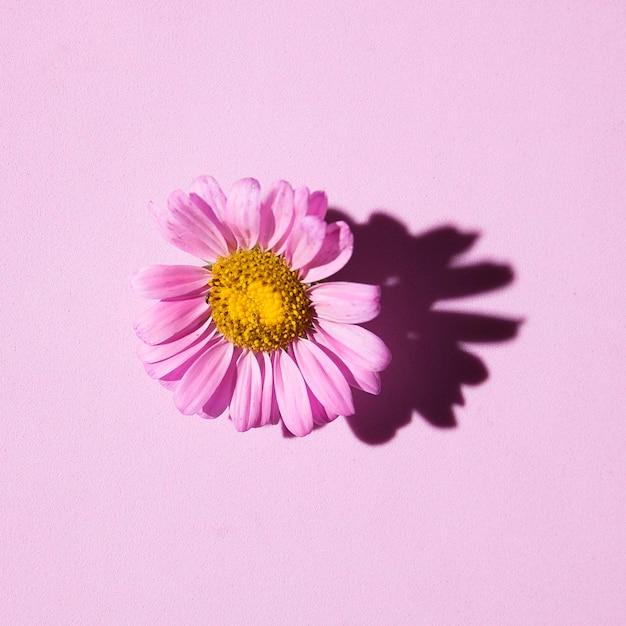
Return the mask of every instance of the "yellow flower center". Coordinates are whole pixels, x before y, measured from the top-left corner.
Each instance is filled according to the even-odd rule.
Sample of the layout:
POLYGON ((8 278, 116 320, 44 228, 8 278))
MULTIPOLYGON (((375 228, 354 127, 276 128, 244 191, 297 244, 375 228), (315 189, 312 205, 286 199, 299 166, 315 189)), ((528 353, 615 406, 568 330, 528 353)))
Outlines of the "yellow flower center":
POLYGON ((210 290, 207 299, 212 308, 212 317, 220 333, 234 345, 252 350, 269 352, 287 345, 297 337, 304 337, 311 324, 310 309, 311 303, 306 294, 305 285, 299 281, 297 272, 290 270, 284 259, 270 252, 256 248, 249 250, 238 250, 228 257, 220 257, 212 267, 213 279, 209 282, 210 290))

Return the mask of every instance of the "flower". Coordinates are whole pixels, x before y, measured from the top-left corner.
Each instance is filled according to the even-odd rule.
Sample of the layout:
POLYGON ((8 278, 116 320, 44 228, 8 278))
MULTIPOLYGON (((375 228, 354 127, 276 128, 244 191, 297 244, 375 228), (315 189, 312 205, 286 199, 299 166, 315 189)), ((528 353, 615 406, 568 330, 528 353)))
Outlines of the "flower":
POLYGON ((259 182, 250 178, 235 182, 227 198, 213 177, 203 176, 193 181, 189 195, 177 190, 169 196, 166 209, 151 204, 149 209, 163 237, 175 246, 204 260, 205 266, 155 265, 139 270, 133 277, 133 289, 141 296, 159 300, 139 316, 134 328, 141 342, 137 352, 148 374, 173 390, 175 406, 184 414, 212 418, 229 416, 238 432, 281 420, 294 435, 301 436, 341 415, 354 414, 351 386, 376 394, 380 392, 380 373, 390 361, 389 350, 377 336, 356 324, 373 319, 379 312, 380 287, 346 282, 319 282, 342 268, 352 255, 353 237, 346 222, 326 223, 327 199, 323 192, 310 193, 306 187, 295 190, 285 181, 276 182, 262 200, 259 182))

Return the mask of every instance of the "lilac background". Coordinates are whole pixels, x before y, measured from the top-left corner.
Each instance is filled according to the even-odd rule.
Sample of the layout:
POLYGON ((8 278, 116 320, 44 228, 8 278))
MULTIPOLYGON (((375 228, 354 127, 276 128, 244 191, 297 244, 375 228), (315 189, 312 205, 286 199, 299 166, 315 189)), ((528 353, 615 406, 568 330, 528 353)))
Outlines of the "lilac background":
MULTIPOLYGON (((31 2, 2 8, 0 109, 2 226, 0 434, 0 616, 2 623, 342 623, 349 624, 620 623, 626 611, 626 545, 624 283, 626 125, 624 76, 626 12, 624 2, 394 2, 386 9, 375 3, 173 3, 148 6, 116 2, 31 2), (481 312, 523 322, 515 340, 467 345, 491 373, 485 383, 463 388, 467 406, 456 410, 458 428, 435 428, 418 413, 385 444, 370 445, 342 419, 302 440, 284 438, 279 427, 238 434, 229 423, 183 417, 174 410, 171 394, 146 376, 134 354, 133 320, 146 305, 128 288, 131 271, 145 264, 188 260, 160 239, 146 212, 147 201, 164 202, 169 192, 202 173, 213 174, 227 187, 241 176, 255 176, 265 185, 278 178, 327 190, 332 204, 361 224, 379 209, 407 226, 404 242, 444 223, 483 233, 462 262, 511 265, 516 278, 506 289, 445 301, 447 310, 481 312)), ((397 382, 388 377, 378 401, 360 400, 363 411, 397 421, 397 382)), ((377 249, 371 227, 358 254, 377 277, 388 269, 389 237, 377 249)), ((395 360, 395 373, 418 385, 430 372, 395 360)), ((396 316, 418 291, 399 288, 390 295, 396 316)), ((400 277, 420 278, 419 270, 399 267, 400 277)))

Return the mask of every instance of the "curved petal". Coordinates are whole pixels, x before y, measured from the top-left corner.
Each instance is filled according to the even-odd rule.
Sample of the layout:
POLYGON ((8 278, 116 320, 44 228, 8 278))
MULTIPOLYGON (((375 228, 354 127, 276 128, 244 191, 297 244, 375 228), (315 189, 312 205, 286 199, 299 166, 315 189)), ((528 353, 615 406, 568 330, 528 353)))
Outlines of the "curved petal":
POLYGON ((316 191, 311 194, 307 187, 297 188, 294 194, 295 218, 296 222, 305 216, 313 216, 323 220, 325 218, 328 207, 327 197, 325 193, 321 191, 316 191))
MULTIPOLYGON (((367 369, 358 364, 352 359, 348 357, 341 358, 330 350, 324 343, 317 344, 337 366, 350 386, 358 388, 366 392, 375 395, 379 395, 381 388, 381 382, 379 373, 367 369)), ((315 338, 318 339, 322 336, 318 333, 315 338)))
POLYGON ((228 245, 221 226, 211 208, 200 198, 194 194, 194 200, 179 190, 172 193, 168 198, 168 207, 172 215, 188 232, 195 233, 211 252, 211 256, 206 260, 214 260, 219 256, 228 255, 228 245))
POLYGON ((273 424, 277 424, 279 420, 279 414, 277 410, 274 391, 273 378, 273 371, 271 359, 267 352, 261 352, 256 355, 259 362, 262 378, 262 391, 261 404, 260 425, 273 424))
POLYGON ((309 189, 306 187, 302 187, 294 190, 294 209, 295 221, 296 223, 301 219, 307 215, 308 208, 309 194, 309 189))
POLYGON ((215 214, 220 221, 224 220, 226 216, 226 197, 220 186, 214 178, 210 176, 200 176, 193 181, 190 187, 190 193, 195 194, 204 200, 213 210, 215 214))
POLYGON ((228 223, 240 243, 246 248, 252 248, 258 241, 261 218, 260 185, 255 179, 245 178, 234 183, 228 195, 226 207, 226 215, 228 223))
POLYGON ((203 297, 190 299, 176 300, 164 300, 155 303, 140 315, 134 326, 136 333, 141 340, 148 344, 154 345, 177 339, 197 329, 209 318, 211 311, 203 297))
POLYGON ((209 333, 213 334, 217 328, 211 322, 210 318, 197 329, 183 336, 176 340, 154 345, 147 344, 140 342, 137 347, 137 354, 143 363, 156 363, 168 359, 185 350, 194 343, 209 333))
MULTIPOLYGON (((215 341, 214 337, 216 329, 214 325, 209 329, 198 339, 188 347, 169 358, 153 363, 145 363, 144 367, 149 376, 153 378, 163 378, 180 368, 186 365, 187 369, 200 356, 203 350, 211 341, 215 341)), ((181 379, 185 371, 181 371, 181 379)))
POLYGON ((228 416, 228 407, 226 407, 226 409, 219 414, 214 415, 206 413, 203 408, 197 415, 202 418, 205 419, 212 419, 227 418, 228 416))
POLYGON ((311 405, 306 401, 307 395, 307 389, 299 369, 288 353, 282 350, 276 350, 273 354, 274 385, 277 403, 283 422, 290 432, 297 436, 303 436, 311 432, 313 425, 311 405))
POLYGON ((310 287, 308 293, 317 315, 321 318, 340 323, 357 323, 366 322, 375 318, 380 311, 380 286, 348 282, 329 282, 310 287))
POLYGON ((311 283, 324 279, 333 274, 343 267, 351 257, 353 249, 353 236, 348 225, 344 221, 340 221, 327 225, 325 238, 321 248, 314 258, 301 270, 302 280, 311 283))
POLYGON ((311 405, 314 425, 324 425, 337 418, 338 415, 328 411, 309 389, 307 389, 308 395, 308 400, 311 405))
POLYGON ((215 245, 220 247, 224 251, 231 252, 235 250, 237 246, 235 235, 227 225, 201 197, 194 193, 190 193, 190 199, 191 203, 200 210, 205 217, 209 226, 206 227, 212 239, 216 241, 215 245))
POLYGON ((325 192, 321 191, 316 191, 309 195, 308 204, 307 215, 312 215, 324 220, 328 207, 328 201, 325 192))
POLYGON ((141 269, 134 273, 131 282, 133 290, 142 297, 153 299, 165 299, 189 294, 206 287, 208 292, 208 283, 212 276, 210 271, 203 267, 180 265, 153 265, 141 269))
POLYGON ((373 371, 382 371, 389 363, 391 359, 390 351, 381 339, 373 333, 357 325, 337 323, 325 320, 318 320, 315 325, 317 331, 314 340, 325 345, 342 360, 348 360, 355 363, 363 368, 373 371))
POLYGON ((325 408, 332 413, 346 416, 354 414, 354 407, 352 395, 348 383, 337 366, 318 346, 306 339, 300 339, 292 343, 292 347, 297 364, 308 387, 325 408))
POLYGON ((297 270, 310 263, 320 250, 325 240, 326 228, 325 222, 314 216, 306 216, 297 222, 289 235, 286 246, 286 259, 292 269, 297 270))
POLYGON ((264 204, 270 210, 273 217, 271 232, 264 232, 264 239, 267 238, 267 248, 278 251, 282 246, 293 224, 294 218, 294 191, 290 184, 282 180, 275 183, 269 192, 264 204))
POLYGON ((230 417, 237 430, 243 432, 260 425, 262 393, 262 383, 260 366, 253 352, 245 349, 237 360, 237 377, 230 408, 230 417))
POLYGON ((163 238, 180 249, 202 259, 209 260, 214 260, 214 251, 195 232, 191 232, 184 226, 177 221, 171 214, 168 209, 160 207, 151 202, 148 207, 148 211, 156 224, 163 238))
POLYGON ((354 378, 354 382, 353 386, 357 387, 364 391, 373 395, 378 395, 381 390, 381 385, 380 374, 377 372, 372 372, 353 363, 350 366, 350 370, 354 378))
POLYGON ((210 345, 204 352, 189 368, 180 381, 174 392, 174 402, 180 412, 187 415, 197 414, 211 397, 222 382, 227 372, 233 356, 233 344, 220 338, 210 345))
POLYGON ((238 349, 235 349, 227 370, 221 382, 212 395, 203 406, 200 415, 206 418, 216 418, 228 414, 230 404, 232 399, 237 377, 237 369, 236 362, 238 349))

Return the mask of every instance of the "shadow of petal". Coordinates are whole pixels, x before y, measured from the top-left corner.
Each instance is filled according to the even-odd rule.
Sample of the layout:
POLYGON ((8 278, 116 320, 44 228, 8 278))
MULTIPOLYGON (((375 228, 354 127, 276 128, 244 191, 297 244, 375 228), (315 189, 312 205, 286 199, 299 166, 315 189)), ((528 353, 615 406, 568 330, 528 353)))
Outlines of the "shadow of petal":
POLYGON ((510 284, 515 276, 509 264, 486 262, 463 266, 456 264, 457 257, 471 248, 480 236, 474 232, 464 233, 451 226, 439 227, 418 236, 411 235, 403 224, 386 214, 374 213, 366 224, 356 224, 340 211, 331 210, 328 221, 343 219, 349 224, 355 236, 355 251, 350 263, 331 279, 380 284, 382 289, 382 314, 365 326, 380 336, 392 351, 393 360, 382 376, 382 393, 375 397, 355 391, 355 415, 346 418, 357 438, 370 444, 380 444, 390 440, 400 428, 408 424, 416 411, 431 425, 441 428, 457 426, 454 407, 464 405, 462 385, 481 385, 488 377, 488 370, 481 359, 470 352, 467 344, 504 342, 515 337, 521 322, 516 319, 432 308, 444 299, 449 310, 451 300, 490 292, 510 284))

